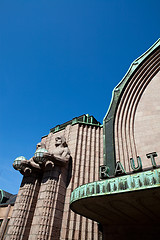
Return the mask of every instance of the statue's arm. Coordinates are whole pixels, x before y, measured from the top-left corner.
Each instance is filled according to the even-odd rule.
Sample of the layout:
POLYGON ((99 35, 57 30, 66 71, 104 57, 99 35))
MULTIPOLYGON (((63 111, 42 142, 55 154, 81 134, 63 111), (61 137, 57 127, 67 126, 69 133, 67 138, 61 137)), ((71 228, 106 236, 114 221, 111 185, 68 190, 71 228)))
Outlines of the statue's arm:
POLYGON ((29 173, 31 173, 33 168, 40 169, 40 166, 39 165, 35 163, 33 159, 34 159, 34 157, 30 158, 32 159, 26 160, 21 161, 20 168, 21 175, 22 173, 23 175, 27 173, 31 174, 29 173))
POLYGON ((61 155, 55 154, 54 155, 54 160, 53 160, 56 164, 63 165, 68 162, 68 161, 70 157, 70 152, 68 148, 65 148, 61 155))
POLYGON ((34 160, 35 157, 33 155, 33 157, 28 160, 30 161, 28 161, 30 166, 37 169, 41 169, 40 168, 39 164, 35 163, 34 160))
POLYGON ((68 148, 66 147, 63 152, 61 156, 62 156, 62 160, 63 159, 66 161, 68 161, 70 157, 70 152, 68 148))
POLYGON ((49 152, 44 153, 43 157, 48 161, 51 161, 57 165, 61 165, 61 166, 68 162, 68 161, 70 157, 70 152, 67 146, 66 148, 64 148, 62 152, 61 149, 58 153, 58 151, 54 153, 53 151, 53 153, 49 153, 49 152))

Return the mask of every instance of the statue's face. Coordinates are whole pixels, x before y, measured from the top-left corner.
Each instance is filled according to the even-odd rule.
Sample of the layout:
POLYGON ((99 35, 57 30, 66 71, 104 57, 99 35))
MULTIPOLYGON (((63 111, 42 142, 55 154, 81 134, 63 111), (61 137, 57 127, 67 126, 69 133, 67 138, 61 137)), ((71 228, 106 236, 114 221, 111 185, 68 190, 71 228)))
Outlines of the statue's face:
POLYGON ((55 140, 55 145, 57 146, 62 144, 62 140, 61 137, 56 137, 55 140))
POLYGON ((41 147, 41 143, 38 143, 36 149, 42 148, 41 147))
POLYGON ((41 142, 37 144, 36 149, 42 148, 46 148, 44 143, 41 143, 41 142))

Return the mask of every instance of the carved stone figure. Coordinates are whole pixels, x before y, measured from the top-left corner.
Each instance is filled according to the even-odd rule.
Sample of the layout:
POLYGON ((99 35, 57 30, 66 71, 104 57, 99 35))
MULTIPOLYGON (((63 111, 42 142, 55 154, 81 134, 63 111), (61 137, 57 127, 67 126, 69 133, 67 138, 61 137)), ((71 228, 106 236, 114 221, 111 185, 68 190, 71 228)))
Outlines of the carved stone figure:
MULTIPOLYGON (((33 157, 29 159, 30 160, 25 159, 20 162, 19 169, 18 169, 21 173, 22 174, 24 175, 29 174, 32 172, 32 169, 38 170, 38 171, 42 169, 40 168, 39 164, 35 163, 34 158, 35 158, 33 155, 33 157)), ((45 148, 45 144, 41 143, 38 143, 36 147, 36 150, 42 148, 42 147, 45 148)))
MULTIPOLYGON (((54 163, 55 165, 59 165, 62 166, 66 164, 64 163, 67 163, 70 157, 70 152, 66 142, 66 140, 64 136, 59 136, 55 138, 55 149, 53 149, 53 152, 48 152, 44 153, 44 158, 45 158, 50 161, 54 163)), ((46 163, 47 165, 47 162, 46 163)))
MULTIPOLYGON (((64 136, 59 136, 55 138, 55 148, 52 152, 48 152, 44 143, 38 143, 36 149, 35 156, 34 156, 28 160, 24 158, 20 157, 19 164, 13 163, 13 167, 17 170, 19 170, 23 175, 31 173, 33 169, 37 171, 39 171, 43 170, 43 168, 47 166, 50 167, 54 167, 54 165, 64 166, 68 161, 70 157, 70 152, 68 147, 64 136)), ((16 161, 18 158, 15 160, 16 161)))

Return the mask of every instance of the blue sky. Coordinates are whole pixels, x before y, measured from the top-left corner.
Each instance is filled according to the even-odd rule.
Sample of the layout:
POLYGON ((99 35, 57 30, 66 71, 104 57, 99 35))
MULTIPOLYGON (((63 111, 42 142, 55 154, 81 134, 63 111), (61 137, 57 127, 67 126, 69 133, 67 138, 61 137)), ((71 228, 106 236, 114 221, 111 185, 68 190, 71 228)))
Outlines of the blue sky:
POLYGON ((0 0, 0 115, 0 161, 1 165, 0 172, 0 188, 13 193, 17 193, 22 179, 21 174, 12 168, 12 164, 15 158, 22 155, 28 159, 33 156, 37 144, 44 135, 48 134, 50 129, 55 126, 65 122, 77 116, 87 113, 94 116, 98 121, 102 122, 109 105, 113 89, 123 77, 127 71, 131 63, 149 48, 160 36, 160 16, 159 12, 160 6, 160 1, 156 0, 137 0, 133 1, 125 0, 47 0, 44 1, 40 0, 0 0))

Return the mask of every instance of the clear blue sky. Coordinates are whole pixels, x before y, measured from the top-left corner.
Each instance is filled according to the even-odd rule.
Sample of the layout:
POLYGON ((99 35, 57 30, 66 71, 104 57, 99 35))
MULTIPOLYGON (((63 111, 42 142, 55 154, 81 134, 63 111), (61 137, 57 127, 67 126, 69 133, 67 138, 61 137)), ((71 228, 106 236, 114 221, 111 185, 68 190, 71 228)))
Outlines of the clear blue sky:
POLYGON ((0 0, 0 7, 0 115, 0 188, 13 193, 17 193, 21 182, 21 174, 12 168, 12 164, 15 158, 22 155, 28 159, 33 156, 37 142, 41 141, 41 137, 49 133, 50 128, 70 120, 74 117, 87 113, 94 116, 98 121, 102 122, 109 105, 113 89, 123 77, 127 71, 131 63, 149 48, 160 36, 160 13, 159 15, 160 4, 160 0, 137 0, 133 1, 127 0, 49 0, 18 0, 0 0))

